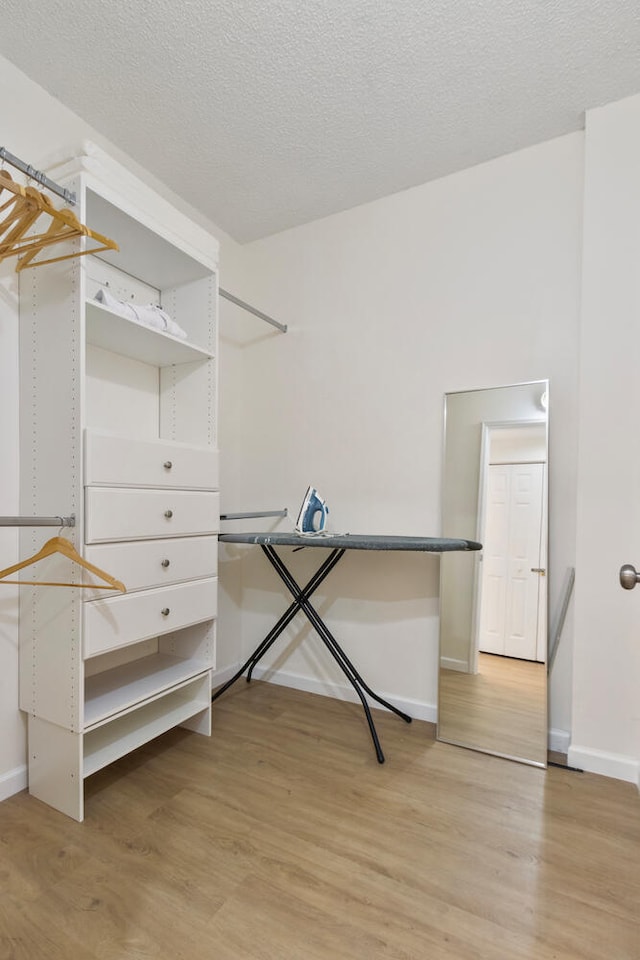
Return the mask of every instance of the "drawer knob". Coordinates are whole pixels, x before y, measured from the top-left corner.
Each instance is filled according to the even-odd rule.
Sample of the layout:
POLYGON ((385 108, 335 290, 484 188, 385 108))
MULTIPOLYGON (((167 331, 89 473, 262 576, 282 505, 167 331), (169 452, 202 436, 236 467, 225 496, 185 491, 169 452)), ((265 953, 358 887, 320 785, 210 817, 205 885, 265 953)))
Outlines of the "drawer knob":
POLYGON ((164 516, 169 519, 172 518, 173 514, 173 510, 169 509, 165 511, 164 516))
POLYGON ((170 565, 170 560, 166 558, 161 561, 162 568, 168 568, 170 565))
POLYGON ((172 461, 168 460, 169 461, 165 461, 163 465, 166 470, 170 470, 172 467, 172 461))
POLYGON ((164 617, 167 617, 170 613, 170 608, 166 607, 162 609, 161 612, 164 617))

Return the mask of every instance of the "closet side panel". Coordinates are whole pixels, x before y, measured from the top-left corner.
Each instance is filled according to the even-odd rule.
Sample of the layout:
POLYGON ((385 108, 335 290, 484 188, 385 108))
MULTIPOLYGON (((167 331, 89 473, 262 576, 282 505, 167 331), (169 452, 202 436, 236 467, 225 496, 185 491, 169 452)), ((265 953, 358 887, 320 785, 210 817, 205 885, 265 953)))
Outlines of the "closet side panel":
MULTIPOLYGON (((212 409, 213 396, 215 389, 213 361, 207 361, 164 366, 160 371, 160 438, 166 440, 171 440, 203 447, 215 448, 216 426, 212 409)), ((211 485, 212 477, 203 477, 203 486, 211 485)))
POLYGON ((82 821, 84 817, 83 782, 82 736, 30 715, 28 723, 29 751, 29 793, 75 820, 82 821))
MULTIPOLYGON (((20 276, 20 511, 22 516, 76 516, 75 528, 34 527, 20 529, 20 560, 34 555, 48 539, 61 533, 82 552, 83 499, 81 494, 82 438, 81 408, 84 377, 80 310, 82 277, 78 259, 24 271, 20 276)), ((23 710, 74 731, 80 729, 83 710, 80 623, 81 589, 65 587, 35 586, 21 588, 20 615, 20 705, 23 710)), ((81 568, 57 554, 19 571, 21 579, 81 583, 81 568)))
POLYGON ((181 286, 162 290, 162 306, 188 334, 190 342, 212 353, 214 359, 164 367, 160 372, 160 435, 163 439, 174 440, 217 449, 217 369, 218 327, 217 318, 218 286, 216 273, 181 286))

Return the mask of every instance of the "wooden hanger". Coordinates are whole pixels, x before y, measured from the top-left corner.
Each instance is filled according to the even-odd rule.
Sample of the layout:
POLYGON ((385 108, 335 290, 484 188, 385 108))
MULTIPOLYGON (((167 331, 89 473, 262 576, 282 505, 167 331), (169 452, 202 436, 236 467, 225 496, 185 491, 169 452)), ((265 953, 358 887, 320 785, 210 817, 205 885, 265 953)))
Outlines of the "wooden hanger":
POLYGON ((119 250, 117 243, 83 225, 71 210, 56 208, 48 197, 32 187, 23 187, 14 181, 8 171, 0 170, 0 194, 5 190, 13 195, 0 207, 0 211, 12 208, 0 225, 0 261, 10 256, 19 255, 16 272, 22 270, 77 257, 107 249, 119 250), (43 247, 84 236, 93 239, 99 245, 57 257, 33 261, 43 247), (26 235, 41 215, 49 216, 50 221, 47 229, 42 233, 26 235))
POLYGON ((0 193, 6 191, 12 196, 0 207, 0 211, 10 208, 7 215, 0 225, 0 259, 4 259, 17 253, 22 249, 28 249, 29 244, 40 240, 46 234, 41 234, 26 236, 28 231, 43 213, 53 214, 57 210, 48 199, 33 187, 24 187, 14 181, 7 171, 0 170, 0 193))
POLYGON ((10 210, 0 224, 0 260, 12 254, 15 246, 38 218, 42 211, 42 205, 37 191, 32 192, 36 195, 28 195, 25 189, 13 181, 11 177, 6 171, 0 170, 0 193, 7 191, 10 195, 9 199, 0 206, 0 212, 10 210))
POLYGON ((42 585, 54 586, 75 587, 85 589, 115 589, 126 594, 126 588, 123 583, 117 580, 107 573, 84 559, 76 550, 73 544, 66 538, 57 536, 48 540, 38 552, 31 557, 0 571, 0 583, 42 585), (39 581, 12 581, 3 579, 19 570, 31 565, 55 553, 60 553, 106 582, 109 586, 92 584, 39 581))
POLYGON ((29 243, 27 252, 19 257, 16 267, 17 272, 30 268, 61 261, 101 251, 107 249, 118 251, 118 246, 115 242, 83 225, 72 211, 68 209, 57 210, 54 207, 52 211, 46 210, 53 217, 46 233, 40 236, 26 239, 34 241, 29 243), (99 245, 52 258, 43 259, 33 262, 34 258, 43 247, 84 236, 95 241, 99 245))
POLYGON ((44 233, 26 235, 29 229, 44 212, 53 216, 59 212, 46 197, 34 189, 35 188, 20 188, 20 193, 2 207, 0 211, 14 202, 12 210, 0 225, 0 237, 11 225, 15 224, 12 230, 0 242, 0 259, 29 250, 31 246, 39 246, 45 243, 51 227, 44 233))

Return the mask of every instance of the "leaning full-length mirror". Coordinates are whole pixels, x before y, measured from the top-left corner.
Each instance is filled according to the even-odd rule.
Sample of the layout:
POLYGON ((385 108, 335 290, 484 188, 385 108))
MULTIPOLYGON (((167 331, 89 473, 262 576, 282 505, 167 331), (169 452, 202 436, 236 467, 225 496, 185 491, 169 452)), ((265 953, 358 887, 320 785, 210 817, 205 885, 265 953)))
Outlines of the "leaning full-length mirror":
POLYGON ((466 747, 541 766, 547 763, 547 600, 548 380, 453 393, 445 395, 445 424, 442 511, 442 535, 450 537, 466 537, 480 541, 484 548, 478 553, 442 554, 441 563, 438 739, 466 747))

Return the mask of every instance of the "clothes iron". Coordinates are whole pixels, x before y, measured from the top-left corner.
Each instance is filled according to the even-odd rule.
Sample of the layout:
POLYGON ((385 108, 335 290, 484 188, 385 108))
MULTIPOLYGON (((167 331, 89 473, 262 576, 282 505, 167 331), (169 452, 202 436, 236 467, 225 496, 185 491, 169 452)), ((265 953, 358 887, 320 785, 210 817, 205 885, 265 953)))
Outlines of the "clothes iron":
POLYGON ((314 534, 323 532, 325 530, 327 517, 329 511, 325 501, 319 496, 317 491, 314 487, 309 486, 302 503, 298 516, 295 527, 296 532, 303 534, 314 534))

